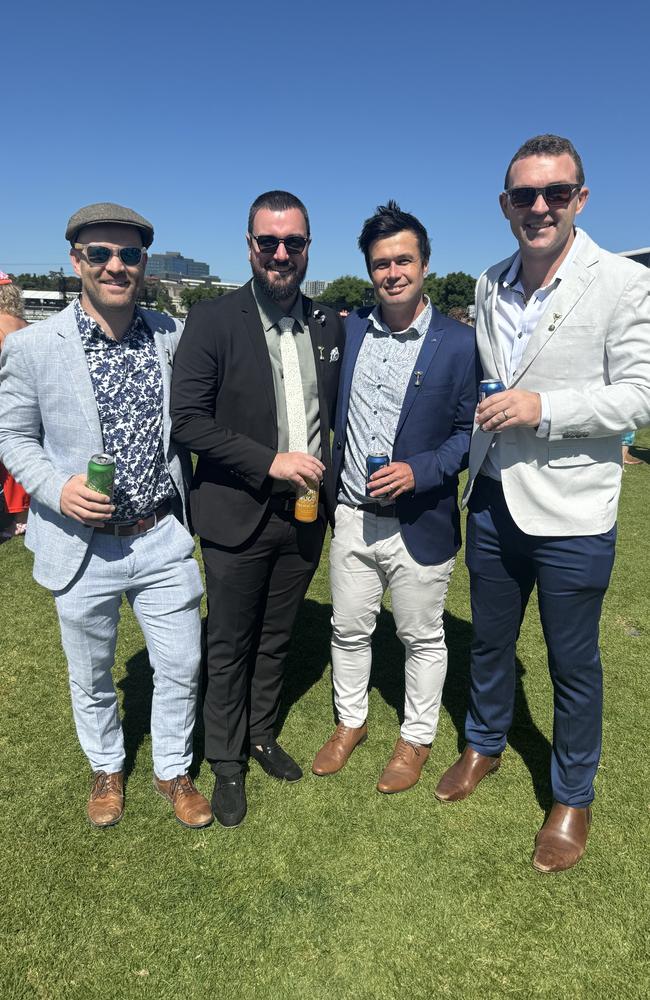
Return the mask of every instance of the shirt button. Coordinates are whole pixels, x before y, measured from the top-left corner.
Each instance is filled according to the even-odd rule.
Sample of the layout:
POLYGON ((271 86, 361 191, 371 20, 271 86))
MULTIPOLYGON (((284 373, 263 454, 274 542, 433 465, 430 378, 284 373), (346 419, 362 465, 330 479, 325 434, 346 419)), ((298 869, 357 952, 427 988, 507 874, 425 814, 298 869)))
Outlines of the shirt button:
POLYGON ((382 387, 381 384, 378 384, 377 387, 379 389, 383 388, 382 387))
POLYGON ((377 410, 373 411, 373 415, 377 415, 377 411, 375 411, 377 410))

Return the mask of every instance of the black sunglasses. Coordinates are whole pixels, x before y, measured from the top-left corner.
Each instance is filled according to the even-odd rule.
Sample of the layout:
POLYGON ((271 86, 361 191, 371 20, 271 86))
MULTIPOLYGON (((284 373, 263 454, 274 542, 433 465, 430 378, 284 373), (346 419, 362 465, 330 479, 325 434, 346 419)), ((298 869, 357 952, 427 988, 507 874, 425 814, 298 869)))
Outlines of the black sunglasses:
POLYGON ((581 184, 573 183, 555 183, 539 188, 525 186, 512 188, 506 191, 512 206, 518 208, 531 207, 537 199, 538 195, 542 195, 548 207, 559 207, 568 205, 576 193, 583 188, 581 184))
POLYGON ((291 255, 296 255, 302 253, 309 242, 308 238, 297 235, 292 235, 285 238, 279 238, 269 235, 257 235, 250 234, 257 244, 260 252, 275 252, 281 242, 284 245, 286 252, 291 255))
POLYGON ((117 255, 125 266, 137 266, 141 261, 143 255, 146 251, 140 247, 124 247, 116 250, 107 246, 95 244, 83 244, 75 243, 74 249, 84 251, 88 262, 92 265, 104 265, 110 261, 114 255, 117 255))

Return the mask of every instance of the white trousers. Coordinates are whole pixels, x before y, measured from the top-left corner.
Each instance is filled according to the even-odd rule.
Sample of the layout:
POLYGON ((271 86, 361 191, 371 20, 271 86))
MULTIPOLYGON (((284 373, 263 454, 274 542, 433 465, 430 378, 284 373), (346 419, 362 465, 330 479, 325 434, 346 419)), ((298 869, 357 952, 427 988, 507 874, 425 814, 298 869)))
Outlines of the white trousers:
POLYGON ((384 592, 389 587, 397 634, 405 648, 405 706, 401 736, 408 741, 420 744, 431 744, 436 732, 447 661, 442 615, 454 558, 438 565, 427 566, 417 563, 409 553, 402 538, 398 518, 380 517, 339 504, 336 511, 336 526, 330 550, 330 574, 333 604, 332 662, 335 705, 341 722, 350 727, 361 727, 367 716, 369 683, 371 668, 371 643, 384 592))

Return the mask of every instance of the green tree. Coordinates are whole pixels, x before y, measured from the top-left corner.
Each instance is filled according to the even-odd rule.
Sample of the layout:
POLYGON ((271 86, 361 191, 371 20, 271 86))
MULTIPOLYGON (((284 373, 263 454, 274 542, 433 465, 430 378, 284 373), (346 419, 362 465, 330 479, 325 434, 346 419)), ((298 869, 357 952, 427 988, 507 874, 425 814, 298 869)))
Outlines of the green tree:
POLYGON ((317 297, 318 302, 334 307, 344 306, 350 309, 359 308, 368 301, 368 292, 372 297, 372 286, 370 282, 351 275, 344 275, 331 282, 324 292, 320 293, 317 297))
POLYGON ((154 309, 160 312, 166 312, 174 316, 176 315, 176 309, 172 301, 169 291, 164 285, 158 283, 150 290, 150 294, 152 290, 156 297, 153 306, 154 309))
POLYGON ((212 284, 204 284, 193 287, 186 287, 181 293, 181 301, 185 309, 189 310, 192 305, 204 299, 210 299, 217 298, 226 293, 225 289, 216 286, 212 284))
POLYGON ((433 271, 424 279, 423 291, 429 298, 433 306, 441 310, 441 289, 444 279, 440 277, 433 271))
POLYGON ((476 279, 464 272, 451 272, 441 279, 441 284, 439 292, 439 301, 434 303, 445 315, 452 307, 466 307, 474 302, 476 279))

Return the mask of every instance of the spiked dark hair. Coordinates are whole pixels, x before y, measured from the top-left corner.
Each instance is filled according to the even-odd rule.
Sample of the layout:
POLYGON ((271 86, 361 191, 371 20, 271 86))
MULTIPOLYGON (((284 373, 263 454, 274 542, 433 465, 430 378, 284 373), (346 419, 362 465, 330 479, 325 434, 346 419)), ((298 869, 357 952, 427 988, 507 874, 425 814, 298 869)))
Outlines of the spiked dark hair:
POLYGON ((396 201, 390 199, 387 204, 378 206, 375 214, 364 222, 363 228, 358 240, 358 244, 365 257, 367 269, 370 273, 369 249, 372 243, 378 239, 383 239, 405 230, 412 231, 417 238, 422 261, 426 264, 429 259, 431 250, 430 243, 426 229, 414 215, 402 211, 396 201))

